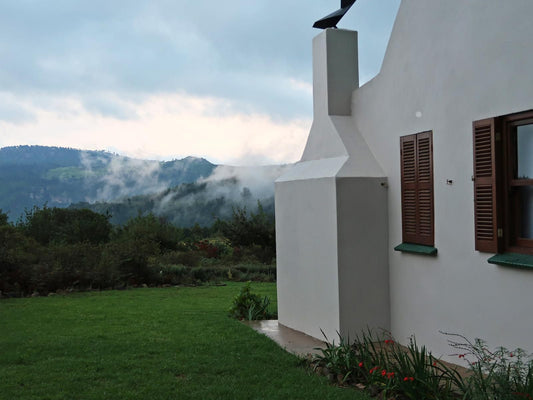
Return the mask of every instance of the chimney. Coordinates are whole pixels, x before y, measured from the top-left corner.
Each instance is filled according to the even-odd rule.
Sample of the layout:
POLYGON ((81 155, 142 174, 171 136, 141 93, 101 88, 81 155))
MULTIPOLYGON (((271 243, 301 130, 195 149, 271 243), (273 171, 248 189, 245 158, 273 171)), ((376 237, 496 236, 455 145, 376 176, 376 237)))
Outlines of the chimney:
POLYGON ((353 90, 359 87, 358 61, 357 32, 348 30, 328 28, 313 39, 313 82, 314 114, 315 118, 320 115, 339 116, 351 116, 351 98, 353 90))

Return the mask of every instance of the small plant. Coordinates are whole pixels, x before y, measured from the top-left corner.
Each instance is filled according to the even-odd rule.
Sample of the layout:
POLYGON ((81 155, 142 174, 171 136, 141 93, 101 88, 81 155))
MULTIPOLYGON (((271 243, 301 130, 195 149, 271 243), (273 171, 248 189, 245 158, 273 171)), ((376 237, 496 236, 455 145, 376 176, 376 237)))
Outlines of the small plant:
POLYGON ((268 310, 270 303, 270 299, 267 297, 262 297, 251 292, 250 282, 247 282, 241 289, 240 293, 234 298, 232 306, 229 311, 230 316, 242 320, 260 320, 272 318, 272 314, 268 310))
POLYGON ((327 376, 331 381, 346 385, 353 385, 357 387, 367 389, 372 396, 380 395, 382 399, 396 398, 401 399, 439 399, 443 400, 460 398, 461 379, 455 370, 449 368, 431 355, 425 348, 417 345, 415 339, 411 338, 408 348, 399 345, 387 332, 377 335, 369 331, 359 335, 353 343, 344 339, 339 334, 339 345, 327 343, 325 349, 316 349, 321 351, 311 361, 313 369, 327 376))
POLYGON ((465 397, 472 400, 507 399, 526 399, 533 400, 533 355, 527 355, 525 351, 521 349, 510 351, 502 346, 491 352, 483 339, 476 338, 473 342, 461 335, 442 332, 446 335, 456 339, 449 339, 449 344, 460 352, 454 356, 466 360, 469 365, 471 373, 466 380, 465 397))
POLYGON ((407 349, 394 346, 391 352, 392 363, 397 373, 396 390, 401 393, 407 398, 412 399, 453 399, 458 397, 459 393, 463 387, 462 379, 455 369, 450 368, 434 357, 424 346, 420 347, 418 346, 414 337, 411 337, 407 349))
POLYGON ((378 396, 382 399, 430 399, 451 400, 455 399, 472 400, 517 400, 522 399, 533 400, 533 356, 520 349, 510 351, 502 347, 491 352, 483 340, 477 339, 473 342, 461 335, 444 333, 455 340, 449 340, 450 345, 459 351, 457 357, 468 362, 471 371, 463 377, 456 369, 435 358, 424 346, 419 347, 414 337, 410 338, 408 346, 404 347, 396 343, 389 334, 378 336, 369 331, 357 337, 352 344, 340 337, 339 344, 329 343, 310 361, 313 369, 327 376, 331 381, 346 385, 353 385, 362 389, 367 389, 372 396, 378 396))
POLYGON ((326 340, 326 348, 316 348, 320 353, 314 355, 311 362, 314 370, 326 376, 332 381, 342 384, 349 383, 353 381, 351 376, 356 369, 358 363, 356 357, 356 355, 348 341, 350 340, 345 340, 339 333, 339 344, 335 346, 335 342, 329 343, 327 338, 323 331, 321 331, 326 340))

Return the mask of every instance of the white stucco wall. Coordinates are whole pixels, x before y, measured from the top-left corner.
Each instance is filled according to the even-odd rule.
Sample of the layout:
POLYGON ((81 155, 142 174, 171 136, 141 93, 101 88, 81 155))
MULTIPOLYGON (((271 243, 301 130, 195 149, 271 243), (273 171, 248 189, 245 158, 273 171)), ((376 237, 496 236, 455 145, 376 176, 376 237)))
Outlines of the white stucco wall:
POLYGON ((533 108, 533 0, 512 0, 505 2, 498 0, 402 0, 380 74, 367 84, 353 92, 352 111, 354 124, 388 177, 389 187, 388 196, 391 327, 393 334, 404 343, 411 334, 415 334, 419 343, 427 345, 439 356, 454 353, 438 330, 460 333, 472 338, 481 337, 493 346, 520 347, 533 351, 533 270, 522 270, 488 264, 486 260, 492 255, 474 251, 474 223, 472 171, 472 121, 533 108), (401 242, 400 152, 399 137, 428 130, 433 131, 435 214, 435 245, 438 249, 438 257, 431 257, 396 252, 392 249, 401 242), (445 184, 447 179, 454 180, 452 185, 445 184))
POLYGON ((277 257, 278 319, 279 323, 323 340, 321 328, 328 338, 334 339, 340 330, 339 311, 337 255, 337 227, 335 177, 296 180, 296 181, 277 182, 275 199, 276 209, 276 241, 278 245, 277 257))
POLYGON ((388 289, 387 216, 387 198, 386 179, 382 169, 371 153, 365 141, 358 132, 350 115, 352 90, 358 86, 357 49, 357 32, 330 29, 320 33, 313 42, 314 120, 302 160, 276 181, 276 224, 277 258, 278 314, 280 323, 323 340, 321 329, 330 341, 337 339, 337 333, 353 336, 361 328, 388 327, 390 319, 388 289))
POLYGON ((388 223, 386 178, 352 177, 350 178, 337 178, 337 221, 339 270, 339 304, 340 334, 346 338, 353 338, 368 328, 390 329, 390 311, 389 280, 387 245, 387 233, 388 223))

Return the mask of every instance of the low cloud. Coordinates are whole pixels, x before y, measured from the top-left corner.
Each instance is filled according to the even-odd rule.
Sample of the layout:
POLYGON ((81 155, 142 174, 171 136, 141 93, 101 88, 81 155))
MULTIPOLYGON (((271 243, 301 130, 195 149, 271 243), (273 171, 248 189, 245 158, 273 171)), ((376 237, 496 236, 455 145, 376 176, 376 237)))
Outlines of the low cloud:
POLYGON ((35 113, 33 112, 27 107, 18 103, 13 95, 4 92, 0 92, 0 122, 3 121, 13 124, 17 125, 27 123, 36 122, 37 119, 35 113))
MULTIPOLYGON (((226 166, 222 165, 217 167, 209 177, 198 182, 206 182, 208 186, 223 181, 235 180, 238 190, 228 193, 218 193, 217 191, 222 190, 218 186, 214 185, 214 196, 222 195, 229 196, 241 195, 246 189, 250 191, 253 196, 257 199, 263 199, 274 195, 274 182, 290 165, 259 166, 249 167, 244 167, 226 166)), ((236 197, 232 200, 238 200, 236 197)))
POLYGON ((153 161, 116 157, 111 156, 107 154, 99 156, 94 153, 81 152, 81 163, 86 172, 86 184, 91 186, 98 187, 92 198, 85 199, 89 202, 106 201, 124 198, 140 194, 156 193, 164 190, 169 187, 169 182, 161 179, 160 175, 161 171, 160 163, 153 161))
POLYGON ((122 119, 87 112, 80 98, 62 96, 50 98, 35 97, 31 99, 21 98, 16 104, 36 115, 38 121, 23 124, 1 123, 2 133, 0 137, 0 147, 24 144, 57 146, 95 150, 107 150, 135 158, 167 160, 183 158, 189 156, 203 157, 217 164, 278 164, 298 161, 302 153, 312 120, 296 120, 275 121, 269 115, 236 113, 228 112, 228 101, 211 97, 195 97, 182 94, 152 96, 141 101, 131 102, 117 99, 119 106, 136 115, 136 119, 122 119))

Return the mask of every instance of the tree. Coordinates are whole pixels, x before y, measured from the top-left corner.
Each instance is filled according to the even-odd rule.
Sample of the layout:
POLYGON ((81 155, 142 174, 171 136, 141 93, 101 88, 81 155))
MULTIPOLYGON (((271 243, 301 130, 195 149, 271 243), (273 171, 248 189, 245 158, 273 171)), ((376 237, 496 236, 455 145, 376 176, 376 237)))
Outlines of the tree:
POLYGON ((131 219, 122 227, 118 229, 117 235, 124 239, 128 239, 139 242, 152 242, 160 251, 176 250, 178 245, 179 241, 183 239, 183 230, 170 224, 162 218, 158 218, 154 214, 150 213, 146 215, 139 214, 137 217, 131 219))
POLYGON ((261 204, 258 200, 258 208, 256 213, 248 213, 245 207, 241 208, 238 207, 234 208, 231 219, 227 221, 217 220, 214 226, 231 242, 233 246, 239 246, 246 247, 259 246, 262 250, 261 258, 263 262, 270 262, 275 254, 275 227, 274 216, 266 214, 261 204))
POLYGON ((0 226, 8 225, 8 218, 7 214, 2 211, 2 209, 0 209, 0 226))
POLYGON ((26 211, 25 220, 18 223, 18 227, 27 235, 33 238, 43 245, 54 243, 72 244, 86 242, 94 244, 107 243, 109 239, 112 227, 109 221, 110 216, 96 213, 87 209, 73 209, 49 208, 45 205, 42 209, 38 207, 26 211))

